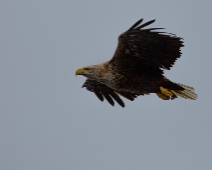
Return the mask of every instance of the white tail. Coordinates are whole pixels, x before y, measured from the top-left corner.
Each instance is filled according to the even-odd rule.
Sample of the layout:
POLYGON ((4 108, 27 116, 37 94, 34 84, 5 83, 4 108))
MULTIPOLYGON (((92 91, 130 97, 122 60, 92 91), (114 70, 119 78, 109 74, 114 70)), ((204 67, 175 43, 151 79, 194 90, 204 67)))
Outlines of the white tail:
POLYGON ((184 88, 186 90, 179 91, 181 90, 171 90, 171 92, 177 96, 179 96, 186 99, 196 100, 198 96, 199 95, 195 94, 194 89, 195 88, 191 87, 181 84, 177 83, 176 84, 184 88))

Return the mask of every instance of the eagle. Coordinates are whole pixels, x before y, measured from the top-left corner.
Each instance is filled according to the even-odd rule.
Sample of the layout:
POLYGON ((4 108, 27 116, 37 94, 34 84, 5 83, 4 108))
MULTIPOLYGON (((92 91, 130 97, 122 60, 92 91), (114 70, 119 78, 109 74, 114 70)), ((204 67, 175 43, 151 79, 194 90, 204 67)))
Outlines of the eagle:
POLYGON ((177 59, 181 57, 181 52, 180 48, 184 46, 182 38, 178 37, 175 34, 158 31, 165 28, 144 28, 156 21, 152 20, 142 24, 143 19, 140 19, 126 31, 118 37, 118 44, 113 56, 110 60, 100 64, 83 67, 76 70, 75 74, 87 77, 87 79, 83 85, 87 90, 92 92, 103 102, 105 98, 113 107, 116 101, 120 106, 125 107, 124 103, 120 96, 132 101, 139 96, 154 93, 160 98, 164 100, 172 100, 178 97, 194 100, 198 98, 194 91, 194 88, 181 84, 173 82, 164 76, 164 70, 169 70, 174 64, 177 59))

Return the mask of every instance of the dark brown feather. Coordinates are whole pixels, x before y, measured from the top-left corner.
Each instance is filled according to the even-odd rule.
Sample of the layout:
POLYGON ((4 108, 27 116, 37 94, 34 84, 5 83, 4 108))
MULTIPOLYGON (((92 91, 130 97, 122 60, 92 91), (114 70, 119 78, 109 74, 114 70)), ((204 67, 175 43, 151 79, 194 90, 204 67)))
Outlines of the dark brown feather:
POLYGON ((119 62, 119 65, 125 62, 139 62, 140 66, 141 67, 145 66, 144 65, 161 69, 168 69, 168 70, 172 67, 174 63, 181 55, 180 49, 183 45, 182 38, 177 37, 173 34, 163 32, 159 32, 153 31, 162 28, 157 28, 141 29, 144 27, 153 23, 156 20, 152 20, 139 26, 142 20, 140 20, 137 22, 125 32, 119 36, 119 40, 117 48, 113 57, 110 61, 111 64, 118 65, 113 62, 119 62))
POLYGON ((140 24, 143 20, 144 19, 141 19, 139 20, 126 31, 132 30, 140 24))
POLYGON ((152 21, 149 21, 134 29, 140 29, 153 23, 154 22, 156 21, 154 20, 150 20, 152 21))
POLYGON ((113 107, 114 105, 114 99, 120 106, 124 107, 125 105, 121 98, 120 98, 118 94, 119 94, 127 99, 131 100, 132 102, 138 95, 134 93, 132 93, 119 91, 115 91, 112 89, 103 84, 96 81, 95 80, 87 79, 83 85, 82 87, 86 87, 86 89, 92 92, 94 92, 99 99, 100 101, 104 101, 104 97, 113 107))

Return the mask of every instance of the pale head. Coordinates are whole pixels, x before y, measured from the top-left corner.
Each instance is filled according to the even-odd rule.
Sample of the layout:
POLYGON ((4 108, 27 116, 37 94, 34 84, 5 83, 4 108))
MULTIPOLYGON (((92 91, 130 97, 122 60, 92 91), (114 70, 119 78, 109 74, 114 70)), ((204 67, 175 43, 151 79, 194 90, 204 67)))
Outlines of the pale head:
POLYGON ((100 78, 102 74, 101 73, 101 67, 98 65, 91 65, 93 66, 88 66, 81 68, 77 69, 75 73, 77 75, 82 75, 88 78, 92 79, 96 79, 100 78))

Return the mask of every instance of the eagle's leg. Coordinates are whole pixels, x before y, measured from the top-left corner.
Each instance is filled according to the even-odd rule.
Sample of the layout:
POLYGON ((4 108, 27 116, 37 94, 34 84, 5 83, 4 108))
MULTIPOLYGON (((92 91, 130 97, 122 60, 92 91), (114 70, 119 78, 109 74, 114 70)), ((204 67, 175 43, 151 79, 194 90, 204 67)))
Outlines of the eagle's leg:
POLYGON ((163 99, 164 100, 169 100, 171 96, 172 97, 174 94, 167 89, 162 87, 160 87, 160 92, 157 93, 158 97, 163 99))

